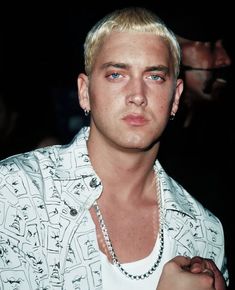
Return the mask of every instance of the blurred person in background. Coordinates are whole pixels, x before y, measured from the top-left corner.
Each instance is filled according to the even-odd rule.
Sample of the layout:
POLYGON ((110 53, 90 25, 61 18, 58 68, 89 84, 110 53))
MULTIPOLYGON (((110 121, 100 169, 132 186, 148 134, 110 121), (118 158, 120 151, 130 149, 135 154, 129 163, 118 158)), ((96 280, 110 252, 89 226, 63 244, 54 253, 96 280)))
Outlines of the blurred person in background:
POLYGON ((214 102, 219 102, 223 96, 224 91, 227 85, 231 63, 231 59, 227 50, 224 44, 223 36, 220 30, 208 24, 209 18, 203 22, 199 16, 199 24, 194 21, 196 28, 186 24, 182 29, 178 31, 178 38, 182 51, 182 65, 181 69, 184 80, 184 93, 181 100, 181 103, 184 110, 184 114, 183 127, 189 127, 193 121, 194 115, 198 113, 203 105, 209 105, 214 102))
MULTIPOLYGON (((218 149, 222 150, 231 143, 231 117, 232 100, 230 90, 232 62, 227 37, 229 33, 225 22, 218 21, 219 17, 219 11, 208 12, 200 7, 192 9, 188 8, 174 15, 171 12, 163 10, 161 15, 163 19, 176 34, 182 51, 181 72, 181 76, 184 81, 184 90, 181 97, 179 109, 175 117, 173 116, 162 139, 163 146, 160 151, 160 157, 170 173, 187 187, 196 192, 201 191, 201 184, 198 183, 198 177, 202 175, 204 191, 208 192, 209 187, 211 189, 210 179, 215 179, 214 171, 218 169, 217 164, 224 160, 224 156, 221 154, 215 158, 216 153, 218 149), (203 162, 203 169, 201 165, 203 162)), ((216 192, 218 189, 216 183, 215 186, 216 192)))
MULTIPOLYGON (((184 81, 184 90, 181 97, 179 109, 174 119, 170 121, 162 139, 162 146, 160 150, 159 158, 169 174, 199 198, 203 198, 208 206, 216 212, 223 221, 229 234, 226 238, 226 248, 232 258, 234 250, 232 238, 234 230, 231 225, 232 213, 232 197, 234 193, 233 185, 231 185, 234 160, 234 127, 233 116, 234 100, 232 87, 233 83, 233 61, 231 32, 229 9, 225 4, 206 11, 204 6, 197 3, 197 7, 188 7, 174 15, 169 11, 164 11, 162 17, 177 36, 182 51, 181 76, 184 81)), ((234 261, 230 258, 228 262, 232 277, 234 277, 234 261)), ((234 279, 231 279, 231 289, 234 289, 234 279)))

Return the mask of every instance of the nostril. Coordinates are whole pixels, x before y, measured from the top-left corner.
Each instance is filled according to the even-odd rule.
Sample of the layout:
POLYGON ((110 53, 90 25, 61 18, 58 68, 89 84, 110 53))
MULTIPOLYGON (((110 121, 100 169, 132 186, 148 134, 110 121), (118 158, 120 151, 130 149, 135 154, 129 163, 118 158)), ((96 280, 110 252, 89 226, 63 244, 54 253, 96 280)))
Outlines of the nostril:
POLYGON ((131 103, 136 104, 134 105, 140 106, 144 105, 148 102, 147 101, 146 97, 142 94, 133 94, 128 97, 128 102, 131 103))

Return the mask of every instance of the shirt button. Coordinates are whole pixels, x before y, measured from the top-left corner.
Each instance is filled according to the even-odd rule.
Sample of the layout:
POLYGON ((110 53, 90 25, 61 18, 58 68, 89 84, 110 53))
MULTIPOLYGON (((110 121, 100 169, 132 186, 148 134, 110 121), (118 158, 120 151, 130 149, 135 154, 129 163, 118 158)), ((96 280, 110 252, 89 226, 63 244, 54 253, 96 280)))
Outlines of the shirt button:
POLYGON ((71 210, 70 208, 70 212, 71 216, 76 216, 78 213, 76 209, 75 208, 72 208, 71 210))

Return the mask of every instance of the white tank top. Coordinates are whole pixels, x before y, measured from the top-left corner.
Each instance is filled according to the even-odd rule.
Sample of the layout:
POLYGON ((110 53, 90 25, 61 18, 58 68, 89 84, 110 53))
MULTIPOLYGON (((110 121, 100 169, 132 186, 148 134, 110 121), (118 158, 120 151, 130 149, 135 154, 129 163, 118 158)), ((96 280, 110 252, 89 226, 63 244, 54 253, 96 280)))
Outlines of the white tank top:
MULTIPOLYGON (((103 254, 100 250, 102 271, 103 290, 156 290, 157 285, 164 265, 171 257, 171 250, 169 238, 164 234, 164 248, 162 257, 160 263, 155 271, 149 277, 142 280, 133 280, 125 276, 116 266, 111 264, 108 260, 105 254, 103 254)), ((143 259, 130 263, 122 264, 122 267, 129 273, 138 275, 143 274, 149 270, 153 265, 156 261, 159 253, 160 242, 158 238, 150 255, 143 259)))

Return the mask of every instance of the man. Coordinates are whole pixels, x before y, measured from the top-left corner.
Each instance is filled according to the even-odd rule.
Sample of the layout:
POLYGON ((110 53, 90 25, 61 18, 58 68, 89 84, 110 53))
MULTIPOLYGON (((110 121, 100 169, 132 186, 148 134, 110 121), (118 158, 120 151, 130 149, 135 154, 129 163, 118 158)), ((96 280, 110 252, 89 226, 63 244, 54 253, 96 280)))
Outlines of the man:
POLYGON ((199 5, 193 9, 188 7, 178 13, 172 13, 167 10, 163 9, 161 16, 176 34, 182 51, 182 59, 181 76, 184 80, 184 91, 181 100, 181 107, 177 117, 181 118, 182 126, 188 129, 193 123, 196 116, 206 108, 211 107, 220 101, 224 96, 224 92, 227 86, 231 65, 231 58, 228 49, 228 43, 225 42, 228 32, 228 25, 226 21, 219 21, 223 13, 229 17, 228 11, 221 8, 214 8, 213 12, 204 9, 199 5))
POLYGON ((180 49, 174 34, 153 14, 145 9, 130 8, 117 11, 105 17, 90 30, 85 41, 85 72, 78 75, 78 92, 80 105, 86 114, 90 113, 90 127, 83 127, 71 144, 64 146, 54 146, 37 150, 6 159, 1 162, 0 178, 1 206, 1 244, 2 248, 0 280, 2 289, 7 289, 11 286, 20 284, 22 289, 37 289, 41 288, 62 289, 147 289, 151 290, 180 289, 202 290, 207 289, 225 290, 228 275, 225 262, 223 229, 220 221, 171 178, 166 173, 157 159, 161 136, 171 116, 177 112, 179 100, 183 89, 183 81, 179 79, 180 49), (201 256, 200 260, 195 260, 195 256, 201 256))
POLYGON ((185 35, 177 37, 182 50, 182 72, 184 76, 184 85, 185 83, 184 94, 182 100, 182 106, 185 106, 185 117, 183 125, 185 127, 190 127, 190 126, 195 114, 197 114, 201 107, 209 105, 214 102, 218 102, 222 96, 227 83, 229 68, 231 64, 231 60, 221 38, 218 35, 216 39, 208 33, 207 38, 201 37, 192 33, 188 40, 185 35))
POLYGON ((227 83, 226 72, 231 64, 231 60, 223 44, 222 39, 207 41, 197 41, 183 38, 179 36, 178 39, 182 49, 182 69, 184 73, 185 89, 184 98, 182 99, 187 111, 183 125, 185 127, 189 127, 195 114, 198 112, 203 104, 208 105, 209 102, 218 102, 220 97, 222 97, 224 89, 227 83))
MULTIPOLYGON (((175 117, 173 122, 169 122, 169 126, 165 132, 159 157, 164 167, 171 175, 191 192, 197 194, 209 197, 208 192, 214 197, 216 192, 220 193, 222 188, 224 191, 224 184, 218 184, 217 180, 223 180, 224 170, 221 168, 229 166, 224 162, 228 159, 231 159, 233 148, 231 141, 233 135, 231 118, 232 112, 233 102, 229 92, 229 81, 231 81, 231 60, 228 42, 226 42, 229 31, 226 19, 222 22, 219 20, 225 11, 222 7, 214 8, 213 12, 203 9, 201 5, 197 5, 194 9, 188 7, 177 14, 168 13, 163 11, 162 16, 171 29, 176 33, 182 51, 181 72, 181 76, 184 81, 184 90, 181 97, 179 109, 175 117)), ((212 201, 212 197, 207 199, 212 201)))
MULTIPOLYGON (((202 3, 197 2, 196 7, 187 6, 178 13, 167 11, 162 13, 163 18, 172 30, 176 33, 182 52, 181 76, 184 81, 184 89, 180 101, 179 109, 173 121, 169 122, 168 127, 161 142, 162 145, 158 157, 165 170, 199 200, 203 198, 203 203, 221 218, 228 234, 233 236, 233 228, 231 221, 233 211, 232 206, 232 198, 235 194, 231 183, 233 171, 231 169, 234 163, 234 141, 233 114, 234 100, 232 90, 232 57, 230 17, 229 5, 224 4, 206 10, 202 3), (223 191, 223 198, 220 197, 223 191)), ((227 250, 232 258, 233 246, 232 240, 228 237, 226 242, 227 250)), ((234 275, 233 259, 229 259, 228 264, 230 271, 231 282, 234 275)))

